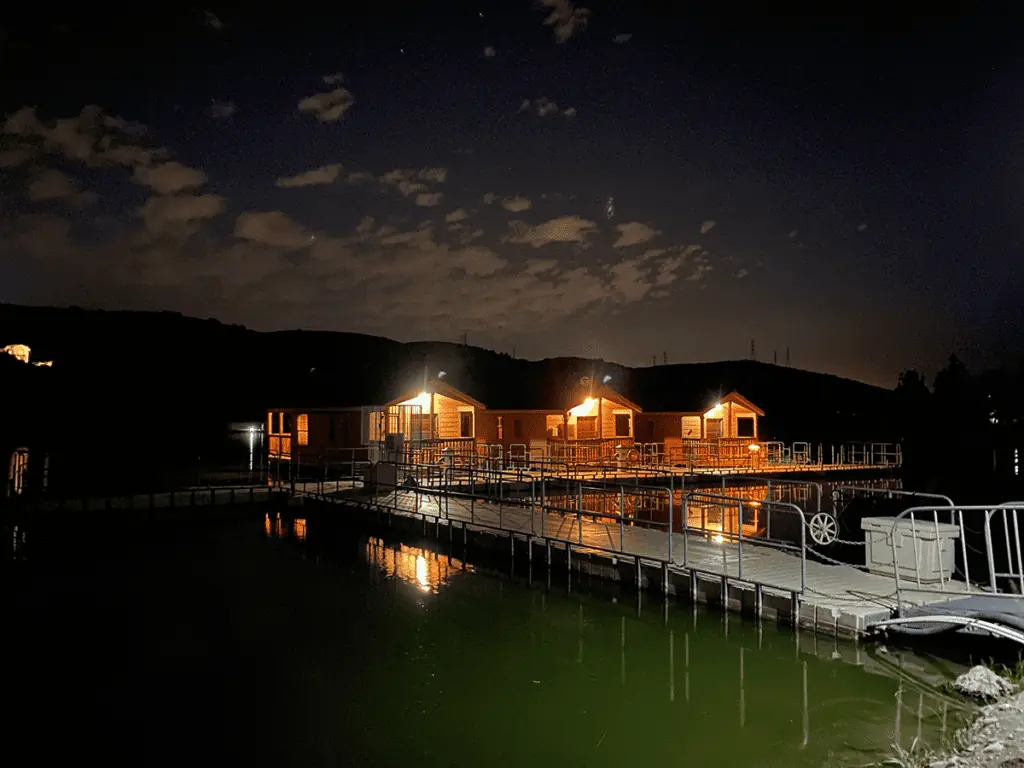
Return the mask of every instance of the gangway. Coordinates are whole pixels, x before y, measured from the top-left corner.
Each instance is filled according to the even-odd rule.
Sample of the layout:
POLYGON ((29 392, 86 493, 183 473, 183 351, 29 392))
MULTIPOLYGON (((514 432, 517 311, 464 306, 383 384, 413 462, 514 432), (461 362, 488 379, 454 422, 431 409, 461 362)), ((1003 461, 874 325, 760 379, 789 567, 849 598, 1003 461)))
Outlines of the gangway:
POLYGON ((1024 502, 1008 502, 995 506, 966 506, 910 507, 894 518, 888 536, 892 554, 893 572, 896 589, 896 604, 891 617, 871 623, 870 629, 874 631, 890 630, 910 636, 921 636, 963 631, 987 634, 1024 644, 1024 558, 1022 554, 1020 513, 1024 511, 1024 502), (938 518, 948 516, 948 523, 958 527, 962 569, 954 566, 951 573, 942 573, 941 557, 938 585, 923 583, 921 579, 920 547, 913 543, 911 560, 916 577, 908 580, 903 574, 898 551, 902 546, 907 527, 900 522, 909 520, 913 530, 934 527, 937 533, 940 523, 938 518), (978 549, 969 542, 967 534, 976 532, 965 525, 965 518, 981 518, 984 549, 978 549), (971 580, 971 562, 983 564, 982 580, 971 580), (921 602, 922 595, 946 595, 946 600, 921 602))

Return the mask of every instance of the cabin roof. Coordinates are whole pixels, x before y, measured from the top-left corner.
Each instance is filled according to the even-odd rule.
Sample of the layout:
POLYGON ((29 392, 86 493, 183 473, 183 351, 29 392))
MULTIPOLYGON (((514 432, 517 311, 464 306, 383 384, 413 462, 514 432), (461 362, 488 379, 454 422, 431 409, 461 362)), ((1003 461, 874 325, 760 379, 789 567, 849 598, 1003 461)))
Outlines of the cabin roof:
POLYGON ((705 413, 717 403, 734 402, 750 409, 760 416, 764 416, 764 411, 739 393, 740 387, 736 376, 730 375, 733 371, 729 368, 718 366, 689 365, 680 367, 662 366, 632 370, 624 390, 629 398, 643 406, 645 412, 686 414, 697 415, 705 413))
MULTIPOLYGON (((442 379, 433 379, 426 383, 426 391, 442 395, 479 409, 486 409, 484 403, 449 384, 442 379)), ((386 407, 396 406, 405 401, 414 398, 425 390, 421 387, 406 392, 386 403, 386 407)))

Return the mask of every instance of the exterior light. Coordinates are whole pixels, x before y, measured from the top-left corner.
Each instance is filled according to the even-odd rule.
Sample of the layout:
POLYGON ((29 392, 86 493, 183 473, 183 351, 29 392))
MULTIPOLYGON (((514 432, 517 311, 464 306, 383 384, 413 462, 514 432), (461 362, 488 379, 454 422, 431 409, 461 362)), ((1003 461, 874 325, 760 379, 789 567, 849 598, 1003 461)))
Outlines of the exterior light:
POLYGON ((748 450, 752 452, 756 452, 760 450, 760 445, 756 443, 753 443, 748 446, 748 450))
POLYGON ((612 380, 612 376, 609 374, 607 374, 603 377, 602 381, 603 385, 608 383, 612 380))
POLYGON ((423 410, 429 410, 431 403, 431 394, 427 392, 421 392, 418 396, 399 403, 400 406, 419 406, 423 410))
POLYGON ((569 414, 572 416, 585 416, 589 414, 597 403, 597 400, 591 397, 587 397, 583 403, 574 407, 569 410, 569 414))

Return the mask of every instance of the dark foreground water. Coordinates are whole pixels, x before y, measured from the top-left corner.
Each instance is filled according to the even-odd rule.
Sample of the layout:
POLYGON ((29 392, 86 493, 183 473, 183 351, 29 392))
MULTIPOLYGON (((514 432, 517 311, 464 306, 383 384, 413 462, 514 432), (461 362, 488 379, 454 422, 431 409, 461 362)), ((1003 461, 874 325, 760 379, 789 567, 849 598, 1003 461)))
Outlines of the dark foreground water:
MULTIPOLYGON (((440 553, 365 536, 358 537, 275 516, 230 523, 195 520, 156 527, 98 519, 59 531, 29 530, 23 543, 9 528, 2 570, 5 725, 4 751, 14 765, 55 764, 56 760, 108 765, 184 765, 579 766, 676 765, 699 766, 861 766, 882 758, 895 740, 907 746, 916 738, 936 744, 964 718, 959 704, 891 671, 902 658, 802 636, 675 604, 667 614, 660 599, 613 598, 599 583, 527 584, 522 567, 514 578, 481 572, 463 563, 462 552, 440 553)), ((945 670, 924 658, 902 657, 904 668, 919 679, 945 670)))

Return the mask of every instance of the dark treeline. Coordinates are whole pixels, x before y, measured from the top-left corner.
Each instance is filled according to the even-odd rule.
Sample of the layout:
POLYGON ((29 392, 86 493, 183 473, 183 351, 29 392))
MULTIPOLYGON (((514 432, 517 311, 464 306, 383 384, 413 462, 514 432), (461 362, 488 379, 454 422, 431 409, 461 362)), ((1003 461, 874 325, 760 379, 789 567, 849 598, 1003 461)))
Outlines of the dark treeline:
POLYGON ((1024 414, 1020 397, 1024 383, 1024 370, 1020 365, 973 375, 956 356, 952 356, 947 365, 935 374, 930 386, 923 375, 912 369, 901 374, 895 393, 908 482, 927 485, 959 498, 975 498, 987 501, 1013 501, 1006 495, 1021 488, 1016 465, 1024 448, 1024 414))

